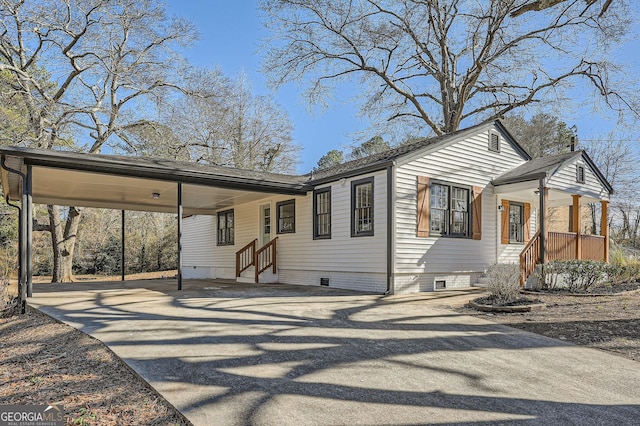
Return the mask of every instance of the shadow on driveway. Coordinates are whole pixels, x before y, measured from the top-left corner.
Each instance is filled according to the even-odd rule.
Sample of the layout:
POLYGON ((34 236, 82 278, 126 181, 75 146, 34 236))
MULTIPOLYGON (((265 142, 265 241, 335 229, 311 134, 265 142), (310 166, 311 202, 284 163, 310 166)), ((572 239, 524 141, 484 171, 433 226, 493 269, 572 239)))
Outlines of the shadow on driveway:
POLYGON ((148 281, 37 286, 30 303, 45 312, 103 341, 190 419, 195 424, 275 424, 279 425, 320 424, 492 424, 638 424, 640 405, 637 386, 640 381, 640 364, 623 358, 517 330, 441 308, 443 298, 451 300, 474 296, 459 292, 388 296, 373 295, 316 287, 240 284, 231 282, 187 280, 183 292, 176 292, 173 281, 148 281))

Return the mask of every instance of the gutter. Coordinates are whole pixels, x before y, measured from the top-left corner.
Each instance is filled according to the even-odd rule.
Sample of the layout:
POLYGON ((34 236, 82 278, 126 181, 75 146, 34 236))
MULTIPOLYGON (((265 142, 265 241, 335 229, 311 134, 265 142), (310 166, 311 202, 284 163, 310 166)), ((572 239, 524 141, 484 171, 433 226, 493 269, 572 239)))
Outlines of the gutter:
POLYGON ((343 178, 348 178, 356 176, 363 174, 382 170, 387 169, 396 164, 395 160, 384 160, 382 161, 373 163, 369 165, 363 167, 350 170, 329 176, 322 178, 310 180, 305 184, 312 188, 312 187, 326 183, 337 181, 343 178))
POLYGON ((387 285, 384 295, 394 294, 395 266, 395 196, 395 173, 396 161, 393 159, 387 167, 387 227, 386 250, 386 277, 387 285))

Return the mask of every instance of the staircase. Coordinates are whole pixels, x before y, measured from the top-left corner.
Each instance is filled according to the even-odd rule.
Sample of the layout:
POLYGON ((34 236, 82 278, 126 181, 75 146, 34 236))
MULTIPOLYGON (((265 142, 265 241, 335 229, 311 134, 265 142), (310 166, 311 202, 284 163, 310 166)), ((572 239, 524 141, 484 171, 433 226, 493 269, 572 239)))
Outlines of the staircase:
POLYGON ((539 258, 540 250, 540 231, 535 233, 535 234, 523 249, 520 255, 520 286, 524 287, 527 280, 535 270, 536 267, 540 260, 539 258))
POLYGON ((255 239, 236 252, 236 282, 271 283, 278 281, 277 268, 277 243, 278 237, 276 237, 258 249, 257 245, 259 240, 255 239))

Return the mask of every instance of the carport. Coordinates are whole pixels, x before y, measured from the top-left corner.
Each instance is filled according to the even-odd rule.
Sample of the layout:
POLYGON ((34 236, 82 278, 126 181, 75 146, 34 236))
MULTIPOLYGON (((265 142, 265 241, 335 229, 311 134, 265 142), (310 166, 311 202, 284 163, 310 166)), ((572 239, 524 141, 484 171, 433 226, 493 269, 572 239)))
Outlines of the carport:
POLYGON ((32 255, 33 203, 39 204, 116 209, 122 211, 123 219, 126 210, 168 213, 176 213, 178 224, 178 268, 177 285, 179 291, 182 287, 181 259, 182 235, 182 217, 190 215, 210 215, 231 205, 260 199, 270 194, 305 195, 307 190, 302 177, 296 176, 251 171, 177 161, 124 156, 93 154, 14 147, 0 147, 0 175, 6 202, 19 210, 19 292, 20 302, 24 310, 26 298, 32 295, 32 255))

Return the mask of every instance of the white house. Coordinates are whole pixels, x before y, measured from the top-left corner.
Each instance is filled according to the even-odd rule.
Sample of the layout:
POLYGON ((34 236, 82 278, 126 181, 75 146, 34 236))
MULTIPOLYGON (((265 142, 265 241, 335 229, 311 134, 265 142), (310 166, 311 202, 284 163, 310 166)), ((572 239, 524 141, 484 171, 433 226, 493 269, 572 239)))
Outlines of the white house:
POLYGON ((218 199, 214 211, 199 212, 184 219, 182 273, 185 278, 219 278, 307 285, 319 285, 377 293, 402 293, 466 287, 473 285, 491 262, 520 263, 523 283, 540 260, 567 259, 608 260, 607 207, 612 188, 586 153, 580 151, 532 160, 499 121, 479 125, 450 134, 405 145, 371 156, 307 175, 295 177, 269 174, 257 176, 261 187, 218 199), (601 235, 583 235, 580 231, 580 204, 600 202, 603 225, 601 235), (572 232, 558 232, 548 229, 546 217, 549 209, 570 205, 572 232), (299 194, 283 195, 275 188, 284 182, 289 185, 298 184, 299 194))

